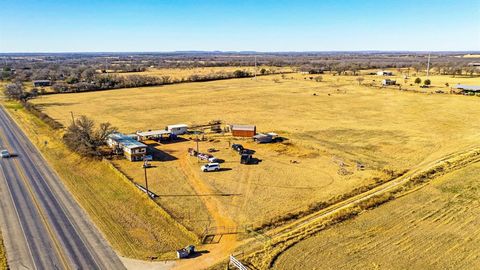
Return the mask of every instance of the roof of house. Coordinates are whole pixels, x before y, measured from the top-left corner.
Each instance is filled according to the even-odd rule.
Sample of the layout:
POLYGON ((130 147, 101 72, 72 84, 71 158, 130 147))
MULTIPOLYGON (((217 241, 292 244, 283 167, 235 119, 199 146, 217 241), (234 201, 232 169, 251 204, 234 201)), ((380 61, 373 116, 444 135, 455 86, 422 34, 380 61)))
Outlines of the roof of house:
POLYGON ((126 148, 132 149, 137 148, 144 148, 148 147, 144 144, 135 140, 130 138, 129 140, 123 140, 121 143, 122 146, 126 148))
POLYGON ((119 144, 126 148, 132 149, 134 148, 147 147, 146 145, 138 141, 131 137, 121 133, 112 133, 107 137, 115 141, 119 144))
POLYGON ((480 86, 474 85, 469 85, 457 84, 455 87, 455 88, 464 90, 473 91, 480 91, 480 86))
POLYGON ((33 81, 34 83, 39 82, 52 82, 49 80, 35 80, 33 81))
POLYGON ((152 131, 137 132, 136 134, 142 137, 154 136, 170 134, 172 132, 165 130, 150 130, 152 131))
POLYGON ((169 128, 167 129, 178 128, 186 128, 189 126, 185 124, 173 124, 175 125, 170 125, 166 126, 169 128))
POLYGON ((255 125, 231 125, 231 129, 234 130, 238 130, 251 131, 255 131, 256 127, 255 125))

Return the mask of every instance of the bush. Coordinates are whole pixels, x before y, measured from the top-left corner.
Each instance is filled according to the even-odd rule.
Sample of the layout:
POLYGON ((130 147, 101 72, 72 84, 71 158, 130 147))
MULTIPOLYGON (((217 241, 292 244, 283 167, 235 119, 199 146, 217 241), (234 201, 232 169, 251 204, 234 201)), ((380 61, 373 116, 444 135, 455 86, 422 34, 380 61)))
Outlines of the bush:
POLYGON ((421 79, 417 77, 414 82, 414 83, 419 84, 421 83, 421 79))

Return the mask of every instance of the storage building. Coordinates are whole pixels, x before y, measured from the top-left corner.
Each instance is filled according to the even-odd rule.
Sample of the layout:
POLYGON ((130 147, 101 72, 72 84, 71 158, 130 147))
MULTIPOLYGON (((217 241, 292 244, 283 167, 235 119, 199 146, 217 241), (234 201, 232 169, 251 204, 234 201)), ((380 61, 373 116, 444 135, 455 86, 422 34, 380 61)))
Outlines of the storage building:
POLYGON ((461 93, 468 94, 473 94, 480 93, 480 86, 472 85, 466 85, 458 84, 454 87, 459 90, 460 90, 461 93))
POLYGON ((232 134, 232 136, 241 137, 252 137, 256 135, 256 126, 254 125, 231 125, 230 127, 232 134))
POLYGON ((34 80, 33 82, 33 86, 36 87, 40 87, 51 86, 51 81, 49 80, 34 80))
POLYGON ((378 70, 377 75, 382 76, 392 76, 393 74, 393 72, 389 71, 379 71, 378 70))
POLYGON ((382 85, 385 86, 392 85, 396 85, 396 80, 387 79, 383 79, 385 80, 382 80, 382 85))
POLYGON ((186 134, 188 130, 188 125, 184 124, 177 124, 175 125, 168 125, 166 128, 166 130, 170 132, 171 134, 178 135, 186 134))

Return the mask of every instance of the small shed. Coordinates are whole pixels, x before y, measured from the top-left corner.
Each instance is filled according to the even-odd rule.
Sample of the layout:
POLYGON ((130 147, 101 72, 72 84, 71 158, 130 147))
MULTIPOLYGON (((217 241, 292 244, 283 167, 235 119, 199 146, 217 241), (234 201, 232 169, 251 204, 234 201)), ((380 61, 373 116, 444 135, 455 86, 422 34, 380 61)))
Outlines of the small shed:
POLYGON ((393 72, 389 71, 385 71, 381 70, 383 71, 379 71, 378 70, 377 75, 382 76, 393 76, 393 72))
POLYGON ((253 140, 258 143, 269 143, 274 141, 278 135, 276 133, 270 132, 272 133, 263 134, 265 133, 260 133, 254 136, 253 135, 253 140))
POLYGON ((391 85, 396 85, 396 80, 387 79, 383 79, 382 81, 382 85, 384 86, 391 85))
POLYGON ((171 134, 178 135, 186 134, 188 130, 188 125, 184 124, 176 124, 174 125, 168 125, 166 128, 166 130, 170 132, 171 134))
POLYGON ((256 126, 254 125, 231 125, 230 130, 231 128, 232 136, 239 137, 252 137, 256 135, 256 126))

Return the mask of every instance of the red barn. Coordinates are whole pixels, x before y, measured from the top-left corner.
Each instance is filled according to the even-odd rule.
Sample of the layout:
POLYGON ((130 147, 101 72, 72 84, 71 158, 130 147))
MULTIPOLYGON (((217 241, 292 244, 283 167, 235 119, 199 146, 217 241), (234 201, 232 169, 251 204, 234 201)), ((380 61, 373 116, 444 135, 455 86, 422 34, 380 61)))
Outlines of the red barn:
POLYGON ((252 137, 256 135, 256 126, 254 125, 231 125, 231 128, 232 136, 241 137, 252 137))

